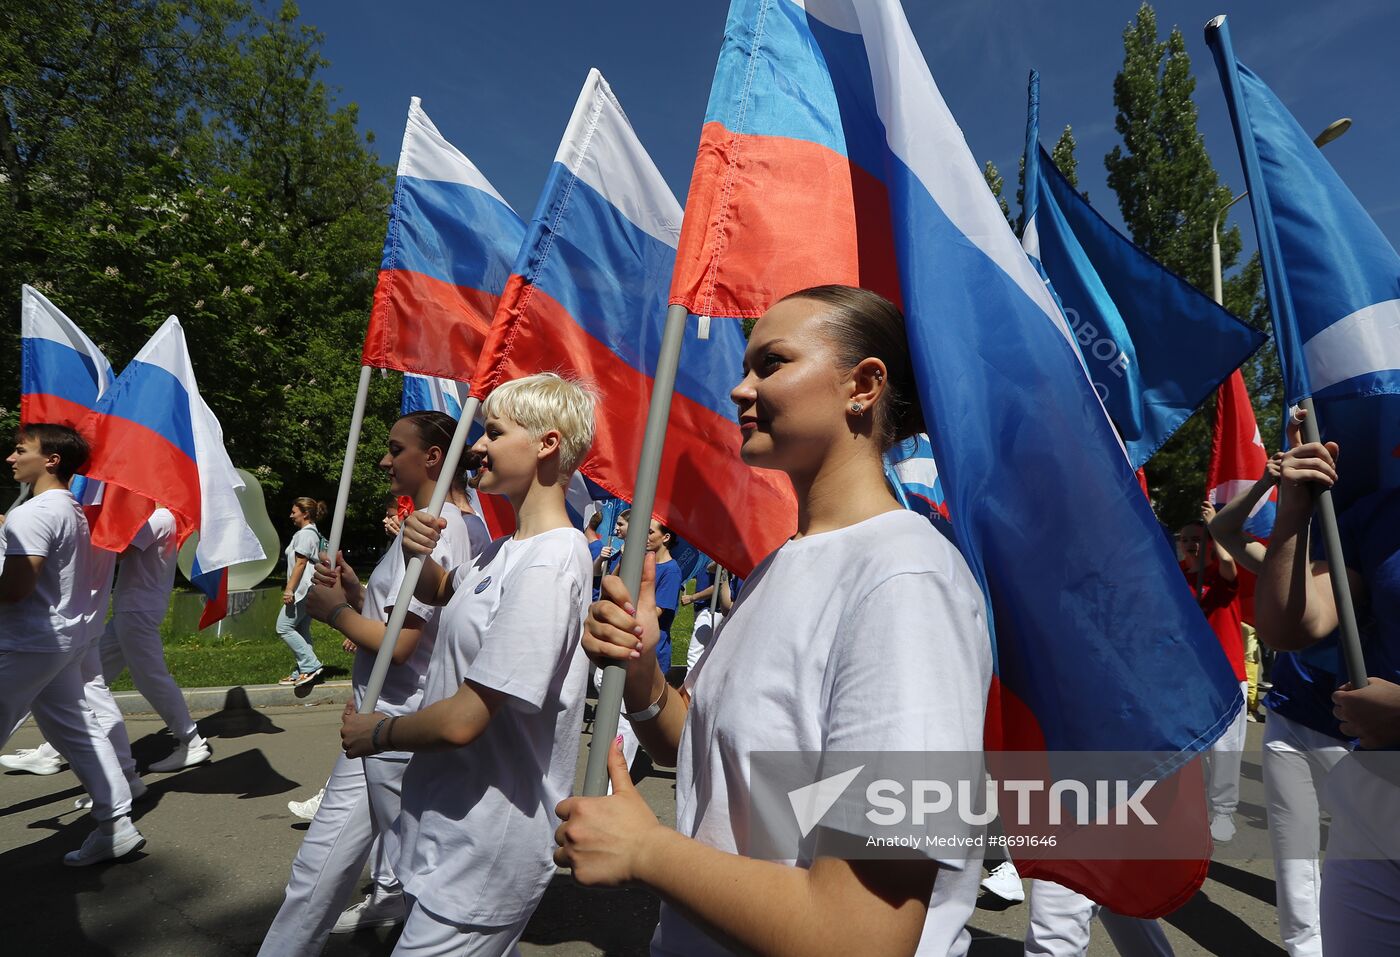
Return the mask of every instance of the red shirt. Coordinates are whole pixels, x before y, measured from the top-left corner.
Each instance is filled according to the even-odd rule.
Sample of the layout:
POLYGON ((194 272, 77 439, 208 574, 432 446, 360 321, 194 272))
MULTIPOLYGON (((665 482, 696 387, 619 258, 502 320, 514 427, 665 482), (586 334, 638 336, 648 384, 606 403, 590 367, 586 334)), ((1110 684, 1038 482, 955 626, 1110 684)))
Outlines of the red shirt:
POLYGON ((1190 587, 1228 659, 1238 681, 1246 680, 1243 637, 1241 626, 1242 621, 1239 604, 1239 582, 1224 579, 1216 563, 1209 563, 1202 578, 1202 587, 1197 594, 1197 574, 1183 563, 1181 567, 1190 587))

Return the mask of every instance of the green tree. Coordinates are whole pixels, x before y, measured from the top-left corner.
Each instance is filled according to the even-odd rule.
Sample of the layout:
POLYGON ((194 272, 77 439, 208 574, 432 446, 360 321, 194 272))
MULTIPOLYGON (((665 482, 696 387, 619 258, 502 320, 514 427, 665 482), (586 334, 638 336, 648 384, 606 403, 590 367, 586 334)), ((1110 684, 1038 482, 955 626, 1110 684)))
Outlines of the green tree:
POLYGON ((1012 228, 1016 231, 1016 223, 1011 214, 1010 208, 1004 196, 1004 183, 1003 178, 995 164, 988 160, 984 165, 983 174, 986 182, 993 195, 996 199, 1002 214, 1012 228))
MULTIPOLYGON (((388 173, 355 129, 355 107, 338 105, 322 80, 321 35, 303 23, 291 2, 269 17, 240 0, 114 0, 99 7, 62 0, 7 6, 0 19, 0 282, 10 297, 0 375, 18 384, 18 286, 27 281, 44 291, 98 342, 119 371, 170 313, 181 317, 203 396, 220 420, 232 459, 260 476, 280 517, 286 495, 332 496, 338 473, 388 206, 388 173)), ((373 528, 385 483, 374 468, 395 404, 398 376, 375 382, 348 530, 373 528)), ((15 408, 0 415, 0 428, 15 424, 15 408)))
MULTIPOLYGON (((1124 31, 1124 66, 1114 80, 1115 126, 1123 141, 1105 156, 1109 185, 1116 194, 1123 219, 1134 242, 1208 295, 1211 289, 1211 230, 1215 216, 1232 198, 1231 188, 1220 183, 1198 129, 1190 62, 1180 30, 1174 27, 1165 41, 1160 40, 1155 11, 1145 2, 1124 31)), ((1200 515, 1213 419, 1212 399, 1179 429, 1147 466, 1151 491, 1163 520, 1174 527, 1200 515)), ((1244 267, 1225 284, 1225 305, 1238 316, 1257 323, 1260 274, 1256 261, 1244 267)), ((1220 232, 1222 265, 1227 271, 1236 264, 1242 246, 1238 227, 1230 227, 1220 232)), ((1256 397, 1268 374, 1266 358, 1251 365, 1256 397)))

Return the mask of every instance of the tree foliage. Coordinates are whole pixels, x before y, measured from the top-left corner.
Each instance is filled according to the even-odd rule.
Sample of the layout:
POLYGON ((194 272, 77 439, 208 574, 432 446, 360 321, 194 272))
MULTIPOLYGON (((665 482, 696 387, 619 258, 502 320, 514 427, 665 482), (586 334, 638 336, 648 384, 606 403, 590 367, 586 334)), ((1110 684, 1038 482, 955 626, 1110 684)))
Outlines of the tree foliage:
MULTIPOLYGON (((338 106, 322 80, 321 35, 301 22, 292 2, 268 17, 241 0, 117 0, 99 5, 53 0, 7 6, 0 18, 0 283, 8 295, 0 374, 18 385, 18 286, 31 282, 80 324, 120 370, 168 314, 181 317, 203 396, 221 420, 231 458, 261 478, 278 518, 289 495, 331 496, 337 480, 388 206, 388 173, 355 129, 355 106, 338 106)), ((373 450, 357 465, 352 529, 370 527, 384 489, 373 450)), ((364 440, 369 450, 380 449, 398 395, 396 378, 376 382, 364 440)), ((18 414, 9 407, 0 422, 12 427, 18 414)))
POLYGON ((984 179, 996 200, 1003 216, 1014 231, 1016 227, 1015 219, 1011 214, 1010 208, 1004 196, 1004 180, 995 164, 988 160, 984 165, 983 172, 984 179))
MULTIPOLYGON (((1212 290, 1211 246, 1213 222, 1232 198, 1231 188, 1220 183, 1198 129, 1190 62, 1180 30, 1174 27, 1164 42, 1159 37, 1156 14, 1146 2, 1124 31, 1124 66, 1114 80, 1115 126, 1122 139, 1105 157, 1109 185, 1116 195, 1125 224, 1134 242, 1206 294, 1212 290)), ((1197 517, 1204 494, 1214 412, 1213 398, 1179 429, 1146 466, 1153 498, 1164 521, 1175 527, 1197 517)), ((1236 315, 1257 325, 1263 322, 1259 296, 1261 274, 1256 257, 1224 283, 1224 305, 1236 315)), ((1246 365, 1246 381, 1261 413, 1276 392, 1277 363, 1262 355, 1246 365)), ((1227 271, 1237 263, 1242 243, 1237 226, 1220 230, 1222 268, 1227 271)), ((1261 433, 1267 437, 1268 415, 1261 416, 1261 433)))

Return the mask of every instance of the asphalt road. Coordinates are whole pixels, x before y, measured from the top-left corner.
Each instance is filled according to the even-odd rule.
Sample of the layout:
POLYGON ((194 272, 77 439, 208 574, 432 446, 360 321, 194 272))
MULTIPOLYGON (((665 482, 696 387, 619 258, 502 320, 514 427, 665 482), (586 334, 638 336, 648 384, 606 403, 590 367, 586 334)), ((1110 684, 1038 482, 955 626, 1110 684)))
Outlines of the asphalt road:
MULTIPOLYGON (((177 774, 144 776, 151 790, 134 814, 149 844, 123 861, 82 869, 64 867, 61 855, 79 846, 92 825, 89 816, 71 805, 82 790, 71 771, 43 777, 11 772, 0 775, 0 953, 66 957, 233 957, 255 954, 263 933, 279 905, 286 876, 305 826, 286 809, 288 799, 307 797, 322 785, 337 754, 338 707, 324 705, 256 710, 233 708, 196 716, 216 749, 212 763, 177 774)), ((1214 863, 1203 891, 1163 923, 1178 955, 1282 955, 1273 905, 1272 865, 1265 855, 1247 850, 1266 847, 1258 754, 1261 726, 1251 724, 1243 778, 1239 839, 1214 863)), ((655 899, 642 890, 585 890, 560 872, 527 929, 521 948, 527 956, 644 955, 657 912, 655 899)), ((984 897, 972 923, 974 957, 1019 956, 1028 911, 1025 905, 1002 906, 984 897)), ((167 754, 172 741, 157 717, 128 717, 128 726, 140 767, 167 754)), ((392 930, 332 937, 326 955, 387 955, 392 949, 392 930)), ((673 822, 674 775, 656 769, 639 786, 662 821, 673 822)), ((31 724, 20 730, 5 750, 34 746, 41 740, 31 724)), ((1106 934, 1097 925, 1090 955, 1115 954, 1106 934)))

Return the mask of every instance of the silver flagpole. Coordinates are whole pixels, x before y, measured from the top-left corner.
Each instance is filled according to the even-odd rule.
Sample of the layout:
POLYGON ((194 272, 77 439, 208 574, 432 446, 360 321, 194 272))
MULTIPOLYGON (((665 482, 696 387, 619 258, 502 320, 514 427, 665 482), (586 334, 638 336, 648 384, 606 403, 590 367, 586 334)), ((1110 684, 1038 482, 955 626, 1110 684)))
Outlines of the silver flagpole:
MULTIPOLYGON (((639 592, 651 516, 655 508, 656 489, 678 365, 688 313, 684 305, 671 305, 668 310, 658 359, 631 509, 631 514, 619 574, 635 602, 639 592)), ((605 795, 609 782, 607 758, 617 731, 627 667, 619 663, 604 665, 584 781, 584 796, 605 795)))

